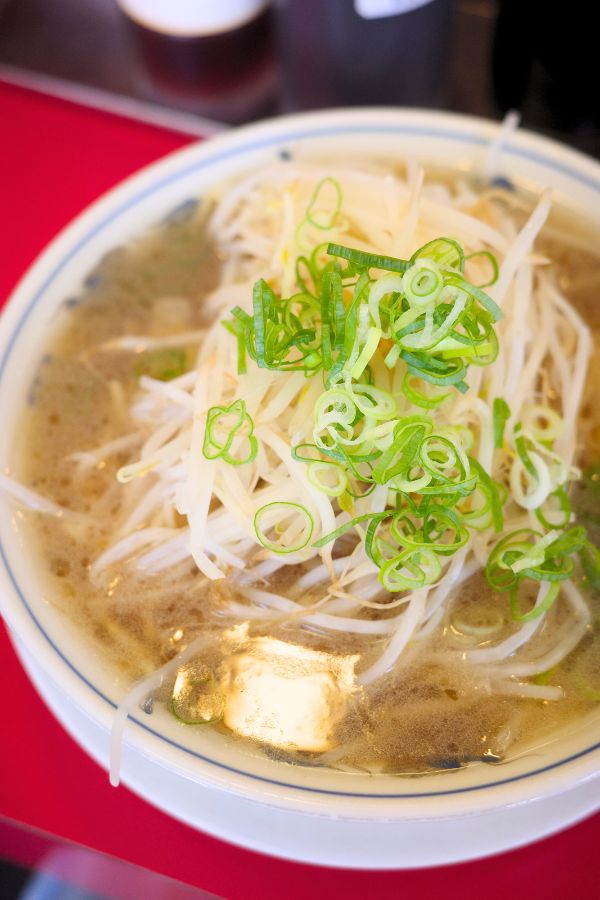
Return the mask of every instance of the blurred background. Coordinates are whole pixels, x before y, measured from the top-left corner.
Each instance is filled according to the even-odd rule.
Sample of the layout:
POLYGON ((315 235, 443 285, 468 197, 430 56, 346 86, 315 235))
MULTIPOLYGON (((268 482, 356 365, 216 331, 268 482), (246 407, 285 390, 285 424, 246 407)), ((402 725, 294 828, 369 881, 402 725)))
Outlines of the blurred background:
POLYGON ((209 119, 226 124, 242 123, 281 112, 322 107, 377 104, 440 108, 499 119, 510 107, 521 110, 524 125, 562 140, 595 156, 600 156, 600 103, 595 85, 594 28, 585 26, 590 5, 581 0, 571 0, 567 14, 555 5, 513 0, 221 0, 0 0, 0 77, 100 105, 108 105, 144 117, 171 113, 171 124, 209 119))

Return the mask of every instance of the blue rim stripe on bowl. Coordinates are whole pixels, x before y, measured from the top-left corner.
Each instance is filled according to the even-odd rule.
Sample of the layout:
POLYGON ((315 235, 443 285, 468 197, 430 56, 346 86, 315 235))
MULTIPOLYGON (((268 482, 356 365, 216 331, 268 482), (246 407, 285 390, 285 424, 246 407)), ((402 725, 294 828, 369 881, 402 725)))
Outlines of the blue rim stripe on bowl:
MULTIPOLYGON (((54 280, 87 243, 124 213, 151 195, 193 172, 246 153, 301 140, 319 137, 334 137, 341 134, 385 134, 440 138, 483 146, 489 143, 488 139, 473 133, 458 133, 441 128, 419 127, 404 125, 345 125, 307 128, 292 128, 288 133, 270 137, 262 137, 228 149, 220 150, 167 175, 157 182, 142 189, 133 197, 108 214, 71 248, 54 267, 30 300, 15 327, 0 362, 0 378, 5 369, 18 338, 30 315, 54 280)), ((563 766, 590 754, 600 748, 600 742, 558 761, 528 772, 484 784, 444 790, 410 793, 375 793, 340 791, 305 786, 269 778, 222 763, 184 746, 156 731, 131 714, 129 721, 171 747, 222 770, 259 782, 302 792, 371 800, 390 799, 414 799, 438 797, 488 790, 536 776, 563 766)), ((116 711, 116 704, 87 679, 64 655, 48 634, 30 606, 13 572, 3 546, 0 542, 0 554, 8 576, 24 608, 42 636, 72 673, 107 705, 116 711)), ((577 181, 585 187, 600 193, 600 178, 595 178, 529 149, 507 145, 503 150, 503 155, 521 157, 530 161, 540 163, 577 181)))

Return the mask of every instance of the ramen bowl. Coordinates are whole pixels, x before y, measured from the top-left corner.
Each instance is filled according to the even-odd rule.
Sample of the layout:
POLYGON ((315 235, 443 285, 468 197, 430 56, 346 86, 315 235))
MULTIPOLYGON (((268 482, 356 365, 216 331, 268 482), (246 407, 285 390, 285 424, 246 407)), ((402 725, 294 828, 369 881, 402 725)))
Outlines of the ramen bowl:
MULTIPOLYGON (((148 713, 137 707, 129 718, 123 738, 121 781, 159 809, 194 827, 243 846, 290 859, 335 866, 381 869, 432 866, 487 855, 538 839, 587 815, 600 806, 600 716, 591 714, 501 765, 478 764, 413 776, 375 775, 279 762, 212 730, 186 728, 159 707, 148 713)), ((600 229, 600 165, 576 153, 527 132, 509 136, 490 162, 489 145, 498 135, 498 125, 466 117, 417 111, 355 110, 290 116, 245 128, 175 153, 130 178, 92 206, 59 235, 21 281, 0 320, 0 403, 4 419, 0 439, 0 472, 10 468, 21 415, 51 331, 66 299, 76 294, 98 261, 212 186, 283 156, 353 156, 417 158, 432 166, 505 178, 537 193, 551 185, 556 203, 600 229)), ((101 766, 108 768, 110 736, 116 709, 127 689, 117 673, 53 599, 17 504, 0 495, 1 607, 17 651, 33 683, 59 721, 101 766)))

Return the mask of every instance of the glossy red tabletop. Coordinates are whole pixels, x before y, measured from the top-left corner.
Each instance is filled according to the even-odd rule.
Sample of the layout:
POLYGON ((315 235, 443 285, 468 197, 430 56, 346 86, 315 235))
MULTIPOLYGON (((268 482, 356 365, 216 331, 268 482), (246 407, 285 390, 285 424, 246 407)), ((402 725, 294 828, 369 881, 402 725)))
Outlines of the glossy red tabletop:
MULTIPOLYGON (((0 627, 0 683, 3 687, 2 728, 0 734, 0 814, 204 889, 229 900, 261 900, 337 898, 395 898, 449 900, 509 898, 586 900, 600 897, 600 814, 542 842, 486 860, 430 870, 377 873, 336 870, 284 862, 229 845, 177 823, 122 787, 111 789, 107 775, 68 737, 38 697, 21 668, 4 631, 0 627)), ((58 230, 92 200, 136 169, 191 141, 181 135, 0 83, 2 234, 0 246, 0 305, 23 272, 58 230)), ((10 852, 0 844, 0 854, 10 852)))

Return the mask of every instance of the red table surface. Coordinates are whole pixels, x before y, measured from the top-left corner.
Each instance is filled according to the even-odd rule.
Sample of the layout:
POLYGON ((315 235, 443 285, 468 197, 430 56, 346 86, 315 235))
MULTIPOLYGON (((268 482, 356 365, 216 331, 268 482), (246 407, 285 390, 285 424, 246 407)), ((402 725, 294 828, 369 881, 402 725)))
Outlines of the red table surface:
MULTIPOLYGON (((530 900, 573 897, 582 900, 599 896, 600 814, 553 837, 518 850, 482 861, 428 870, 378 873, 336 870, 285 862, 240 849, 175 822, 124 788, 110 788, 107 775, 65 733, 36 694, 20 666, 5 633, 0 628, 0 682, 4 687, 2 736, 0 740, 0 814, 200 887, 230 900, 273 900, 309 897, 378 898, 464 898, 475 892, 487 899, 526 896, 530 900)), ((0 164, 4 231, 0 248, 0 305, 23 272, 58 230, 90 202, 130 173, 193 140, 181 135, 0 83, 0 164)))

